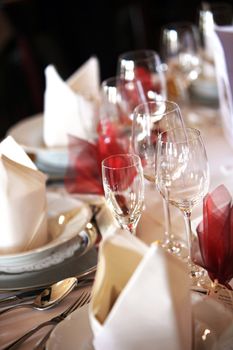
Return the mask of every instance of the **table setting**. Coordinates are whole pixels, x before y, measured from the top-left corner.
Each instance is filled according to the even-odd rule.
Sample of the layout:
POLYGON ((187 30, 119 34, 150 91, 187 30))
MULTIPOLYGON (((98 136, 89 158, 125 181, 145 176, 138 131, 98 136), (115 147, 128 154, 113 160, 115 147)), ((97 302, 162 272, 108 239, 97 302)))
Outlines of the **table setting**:
MULTIPOLYGON (((67 80, 63 81, 53 64, 45 68, 46 88, 44 94, 44 110, 42 114, 29 117, 11 127, 0 144, 1 205, 3 232, 0 247, 0 349, 93 350, 169 349, 176 350, 231 350, 233 345, 233 255, 232 206, 233 184, 232 180, 233 154, 229 137, 233 115, 232 110, 231 82, 227 86, 228 115, 226 120, 222 90, 222 81, 217 75, 219 106, 203 104, 195 99, 189 85, 184 96, 171 94, 169 82, 172 65, 165 69, 159 54, 152 50, 137 50, 119 55, 116 75, 101 82, 98 57, 91 57, 67 80)), ((224 77, 231 81, 228 57, 222 48, 221 58, 225 63, 224 77)), ((221 47, 221 30, 216 28, 216 42, 221 47)), ((196 78, 191 74, 190 86, 198 77, 199 71, 196 78)), ((202 69, 201 60, 197 67, 202 69)))

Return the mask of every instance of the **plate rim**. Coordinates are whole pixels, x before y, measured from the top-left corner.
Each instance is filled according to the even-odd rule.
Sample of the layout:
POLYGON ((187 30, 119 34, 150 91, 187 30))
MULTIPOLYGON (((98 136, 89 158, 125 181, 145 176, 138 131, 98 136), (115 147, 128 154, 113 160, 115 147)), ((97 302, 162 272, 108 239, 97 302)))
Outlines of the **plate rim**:
POLYGON ((65 278, 73 277, 74 275, 82 273, 91 268, 97 264, 97 253, 96 248, 94 245, 85 250, 85 254, 77 254, 78 252, 77 250, 74 255, 57 264, 49 266, 48 268, 41 270, 31 271, 27 271, 20 273, 4 273, 0 272, 0 278, 6 278, 5 285, 7 282, 7 286, 0 287, 0 294, 8 295, 14 292, 30 291, 39 289, 44 288, 65 278), (78 268, 76 272, 70 270, 70 264, 75 264, 73 263, 77 264, 78 268), (63 271, 65 265, 65 272, 61 278, 60 273, 58 277, 58 270, 62 265, 63 271), (17 279, 16 284, 15 283, 15 278, 17 279), (10 286, 8 284, 10 278, 10 286), (56 277, 54 277, 54 272, 55 274, 56 277))
MULTIPOLYGON (((27 144, 27 142, 20 142, 18 141, 16 136, 15 135, 18 131, 18 129, 21 129, 26 127, 31 124, 32 128, 37 123, 38 123, 41 129, 40 129, 42 132, 43 120, 43 113, 38 113, 36 114, 22 119, 15 124, 10 127, 6 133, 6 136, 12 136, 15 140, 26 152, 34 154, 42 153, 55 152, 67 152, 68 148, 64 146, 49 147, 43 142, 43 138, 42 138, 40 147, 27 144)), ((38 127, 34 129, 38 132, 38 127)))
MULTIPOLYGON (((46 195, 47 197, 57 195, 57 198, 61 197, 65 197, 73 201, 81 203, 81 207, 85 208, 87 215, 86 219, 79 231, 74 233, 71 237, 69 237, 65 240, 54 239, 39 247, 23 252, 7 254, 0 255, 0 272, 6 272, 3 270, 4 266, 6 270, 6 264, 13 260, 16 261, 9 266, 13 268, 13 267, 19 260, 23 260, 20 265, 25 264, 25 260, 32 260, 34 254, 38 254, 42 255, 40 259, 38 255, 38 262, 45 256, 45 253, 49 253, 52 249, 60 248, 64 245, 76 238, 85 228, 86 224, 90 221, 92 215, 91 208, 85 202, 80 199, 72 197, 68 194, 67 195, 59 193, 53 192, 47 192, 46 195)), ((62 238, 62 234, 58 237, 62 238)), ((27 264, 30 262, 28 261, 27 264)), ((49 207, 48 210, 49 212, 49 207)), ((62 209, 61 212, 62 214, 62 209)), ((14 273, 16 272, 11 272, 14 273)))

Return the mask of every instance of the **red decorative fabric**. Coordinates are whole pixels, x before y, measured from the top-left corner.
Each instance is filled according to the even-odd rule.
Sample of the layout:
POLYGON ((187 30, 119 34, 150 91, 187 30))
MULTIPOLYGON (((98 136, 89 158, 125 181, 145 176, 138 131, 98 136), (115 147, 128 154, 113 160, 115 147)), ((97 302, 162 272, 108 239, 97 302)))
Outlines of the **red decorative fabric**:
POLYGON ((73 136, 69 136, 69 165, 67 173, 65 177, 65 185, 68 192, 72 193, 99 194, 103 194, 102 178, 101 171, 101 164, 102 160, 113 154, 121 154, 128 153, 129 149, 129 138, 125 135, 121 135, 117 129, 110 123, 106 129, 104 134, 100 132, 97 142, 93 144, 87 141, 73 136))
POLYGON ((224 185, 220 185, 211 193, 204 198, 203 205, 203 221, 198 225, 197 230, 201 259, 196 262, 207 270, 212 281, 216 280, 220 283, 229 287, 231 287, 228 284, 233 277, 233 215, 232 198, 228 191, 224 185))

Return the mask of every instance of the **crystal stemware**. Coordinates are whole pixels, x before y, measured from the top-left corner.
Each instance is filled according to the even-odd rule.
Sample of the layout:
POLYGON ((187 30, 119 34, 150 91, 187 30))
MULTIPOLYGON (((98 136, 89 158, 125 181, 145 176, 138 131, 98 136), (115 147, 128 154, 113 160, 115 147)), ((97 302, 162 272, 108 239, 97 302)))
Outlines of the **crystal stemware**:
POLYGON ((167 23, 161 30, 161 56, 167 67, 167 78, 169 83, 168 86, 173 86, 173 89, 168 89, 170 94, 170 90, 176 90, 175 98, 175 101, 182 103, 187 103, 189 100, 189 94, 188 90, 192 82, 196 80, 201 72, 200 40, 198 30, 196 26, 189 22, 180 21, 180 22, 167 23))
POLYGON ((117 70, 117 74, 121 80, 125 81, 128 94, 132 96, 135 92, 135 89, 141 89, 140 95, 145 97, 143 102, 142 98, 139 102, 136 98, 134 108, 140 103, 148 101, 153 101, 162 100, 166 99, 166 82, 160 58, 156 51, 152 50, 136 50, 122 53, 118 58, 117 70), (137 86, 135 83, 136 81, 140 81, 141 85, 137 86))
POLYGON ((103 185, 106 199, 110 209, 118 222, 123 229, 127 229, 130 233, 135 234, 136 227, 139 220, 140 219, 144 204, 144 187, 143 172, 140 157, 134 154, 117 154, 106 158, 102 162, 102 173, 103 185))
MULTIPOLYGON (((149 181, 155 184, 156 180, 156 174, 155 170, 156 162, 156 149, 158 136, 161 132, 169 129, 178 128, 185 129, 184 123, 181 114, 179 107, 176 103, 169 101, 159 101, 155 102, 146 102, 136 107, 134 111, 134 118, 132 128, 132 148, 135 153, 139 155, 142 161, 144 177, 149 181)), ((171 228, 169 204, 165 197, 163 201, 164 206, 165 226, 165 238, 163 244, 163 246, 171 252, 175 253, 179 253, 181 249, 181 245, 173 236, 171 228)))
POLYGON ((205 147, 200 134, 199 130, 191 128, 186 128, 185 133, 183 129, 173 129, 162 132, 158 137, 157 148, 157 187, 162 196, 170 203, 180 209, 184 217, 187 237, 188 257, 187 257, 191 275, 193 277, 199 277, 204 273, 198 266, 193 263, 191 251, 194 238, 191 228, 191 215, 193 207, 200 203, 208 192, 209 182, 209 167, 205 147))

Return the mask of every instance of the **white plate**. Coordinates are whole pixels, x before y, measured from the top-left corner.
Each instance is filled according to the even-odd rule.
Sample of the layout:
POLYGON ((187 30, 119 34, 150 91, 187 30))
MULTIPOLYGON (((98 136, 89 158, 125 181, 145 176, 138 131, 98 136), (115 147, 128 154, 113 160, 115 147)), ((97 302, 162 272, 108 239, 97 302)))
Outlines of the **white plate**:
POLYGON ((0 294, 7 295, 9 290, 10 293, 20 291, 27 289, 35 289, 44 287, 63 279, 80 274, 97 264, 97 251, 94 245, 91 249, 91 247, 86 251, 85 249, 85 254, 81 253, 79 249, 69 258, 67 258, 59 264, 52 265, 48 268, 35 271, 30 271, 22 273, 9 274, 5 273, 0 273, 0 294))
POLYGON ((0 255, 0 271, 11 273, 39 270, 61 262, 65 259, 73 255, 76 250, 80 250, 80 255, 88 246, 91 240, 86 231, 85 230, 86 224, 90 221, 92 214, 90 207, 82 201, 71 197, 71 196, 59 193, 53 193, 51 192, 47 194, 48 212, 49 242, 42 246, 28 251, 15 254, 0 255), (59 223, 59 220, 67 218, 63 224, 59 223))
POLYGON ((44 144, 43 137, 43 114, 38 114, 22 120, 13 126, 8 130, 7 135, 11 135, 16 141, 18 143, 24 148, 26 152, 30 153, 34 153, 36 154, 40 152, 64 152, 66 148, 64 147, 48 147, 44 144))
MULTIPOLYGON (((209 298, 204 298, 196 294, 193 298, 193 312, 195 320, 195 350, 230 350, 233 343, 233 316, 224 309, 220 304, 209 298)), ((88 317, 88 305, 86 305, 75 311, 55 328, 50 337, 46 345, 46 350, 94 350, 92 343, 93 336, 88 317)))
POLYGON ((8 130, 7 135, 12 136, 19 145, 28 153, 36 155, 36 163, 39 169, 45 172, 54 174, 64 175, 64 172, 68 164, 68 147, 48 147, 44 144, 43 137, 43 114, 37 114, 37 115, 24 119, 13 126, 8 130))

